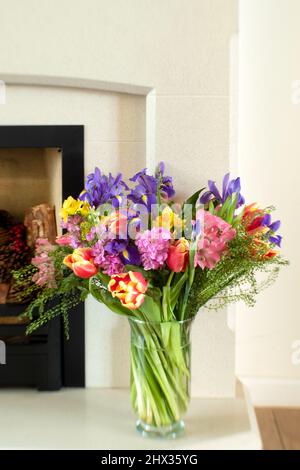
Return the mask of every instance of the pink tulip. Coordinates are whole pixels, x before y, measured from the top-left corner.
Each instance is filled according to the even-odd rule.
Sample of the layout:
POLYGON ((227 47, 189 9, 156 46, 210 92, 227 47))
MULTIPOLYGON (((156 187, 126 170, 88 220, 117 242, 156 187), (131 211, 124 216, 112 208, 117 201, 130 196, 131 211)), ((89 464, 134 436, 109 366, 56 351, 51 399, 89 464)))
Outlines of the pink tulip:
POLYGON ((168 266, 172 271, 177 272, 182 272, 186 270, 189 258, 189 243, 184 237, 174 242, 169 248, 168 254, 166 262, 168 266))

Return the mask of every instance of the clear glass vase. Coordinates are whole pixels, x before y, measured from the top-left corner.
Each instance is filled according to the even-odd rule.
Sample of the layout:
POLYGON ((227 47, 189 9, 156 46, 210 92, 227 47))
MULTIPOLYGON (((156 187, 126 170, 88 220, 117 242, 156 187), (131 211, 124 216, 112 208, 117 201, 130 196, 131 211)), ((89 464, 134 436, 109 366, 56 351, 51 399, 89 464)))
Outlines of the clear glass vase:
POLYGON ((191 351, 190 333, 192 320, 165 322, 146 322, 131 318, 129 321, 131 329, 131 401, 133 409, 138 417, 137 430, 145 437, 155 437, 174 438, 182 434, 184 430, 183 416, 187 410, 190 399, 190 383, 191 351))

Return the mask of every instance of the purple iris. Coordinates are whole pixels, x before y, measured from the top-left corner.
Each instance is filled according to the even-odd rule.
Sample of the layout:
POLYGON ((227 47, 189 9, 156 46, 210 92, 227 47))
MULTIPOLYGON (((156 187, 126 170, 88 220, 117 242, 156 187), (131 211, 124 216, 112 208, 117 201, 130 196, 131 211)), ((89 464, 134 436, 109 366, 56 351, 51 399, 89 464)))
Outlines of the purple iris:
POLYGON ((278 220, 272 223, 271 220, 271 215, 269 214, 265 214, 261 223, 262 226, 268 227, 269 231, 267 234, 269 241, 279 247, 281 246, 282 236, 274 234, 280 228, 281 224, 282 223, 278 220))
POLYGON ((120 173, 115 177, 113 177, 110 172, 109 175, 102 175, 101 170, 96 167, 95 172, 88 175, 86 182, 84 191, 80 194, 79 199, 88 201, 92 206, 97 207, 102 204, 111 202, 114 207, 118 207, 122 201, 124 194, 124 190, 129 189, 122 179, 122 175, 120 173))
POLYGON ((239 177, 235 179, 230 180, 230 175, 228 172, 223 179, 222 192, 222 196, 220 193, 214 181, 209 180, 208 183, 209 190, 204 193, 200 198, 200 203, 204 204, 208 203, 210 200, 215 199, 220 203, 224 204, 228 197, 233 195, 231 194, 236 194, 238 197, 236 209, 245 203, 244 197, 240 194, 241 188, 240 179, 239 177))
POLYGON ((105 244, 104 248, 105 252, 111 255, 117 255, 121 253, 126 248, 127 244, 126 240, 112 239, 105 244))
POLYGON ((156 195, 158 184, 157 178, 146 174, 146 169, 144 169, 136 174, 129 180, 138 184, 134 187, 131 191, 128 197, 132 201, 137 204, 142 204, 146 206, 151 211, 151 205, 157 203, 157 199, 156 195))
POLYGON ((147 169, 144 169, 133 176, 130 180, 131 181, 138 184, 131 190, 131 194, 127 197, 135 203, 144 205, 150 210, 152 204, 157 204, 157 199, 158 191, 163 199, 167 199, 173 196, 175 193, 172 182, 172 178, 169 176, 164 176, 164 164, 161 162, 158 166, 154 177, 147 174, 147 169))
POLYGON ((172 178, 171 176, 164 176, 165 166, 163 162, 160 162, 158 166, 157 167, 155 174, 156 179, 159 181, 160 185, 160 190, 161 194, 164 199, 169 199, 175 195, 175 191, 173 187, 173 183, 172 178))
POLYGON ((119 254, 120 258, 124 265, 130 264, 134 265, 138 265, 137 266, 141 264, 141 258, 137 247, 135 246, 129 245, 119 254))

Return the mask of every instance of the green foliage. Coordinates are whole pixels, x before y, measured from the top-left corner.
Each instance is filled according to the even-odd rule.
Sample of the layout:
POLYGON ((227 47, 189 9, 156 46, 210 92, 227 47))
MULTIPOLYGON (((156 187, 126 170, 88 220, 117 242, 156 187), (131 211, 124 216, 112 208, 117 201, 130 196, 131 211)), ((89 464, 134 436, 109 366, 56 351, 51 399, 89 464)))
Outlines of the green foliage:
POLYGON ((12 271, 12 276, 14 280, 14 289, 18 291, 18 299, 20 303, 25 303, 29 302, 36 297, 37 294, 41 291, 41 287, 36 284, 32 280, 33 275, 37 272, 37 268, 31 264, 23 267, 18 270, 12 271))
POLYGON ((57 316, 62 315, 65 335, 68 340, 69 336, 69 320, 68 316, 71 309, 80 304, 82 300, 80 292, 76 291, 72 291, 67 294, 62 295, 58 295, 57 292, 48 292, 44 291, 42 295, 38 296, 29 306, 24 313, 24 316, 27 316, 33 320, 28 326, 26 330, 26 334, 31 334, 37 329, 44 325, 57 316))
POLYGON ((45 288, 40 290, 33 301, 26 308, 22 316, 28 317, 32 321, 28 326, 26 330, 26 334, 30 334, 37 329, 47 323, 47 322, 60 315, 62 316, 64 328, 65 336, 69 338, 69 311, 86 299, 89 292, 88 285, 88 281, 79 278, 72 273, 59 281, 57 288, 45 288))
POLYGON ((217 265, 213 270, 196 268, 194 283, 190 292, 186 316, 187 318, 192 317, 197 314, 198 310, 205 305, 207 308, 216 309, 222 308, 233 302, 243 301, 249 306, 254 306, 256 295, 275 281, 278 275, 280 267, 288 264, 288 262, 279 256, 269 259, 265 259, 260 256, 253 256, 253 250, 258 248, 253 245, 253 239, 244 232, 240 225, 237 230, 237 236, 229 244, 229 251, 217 265), (264 273, 264 280, 258 281, 256 277, 259 272, 264 273))

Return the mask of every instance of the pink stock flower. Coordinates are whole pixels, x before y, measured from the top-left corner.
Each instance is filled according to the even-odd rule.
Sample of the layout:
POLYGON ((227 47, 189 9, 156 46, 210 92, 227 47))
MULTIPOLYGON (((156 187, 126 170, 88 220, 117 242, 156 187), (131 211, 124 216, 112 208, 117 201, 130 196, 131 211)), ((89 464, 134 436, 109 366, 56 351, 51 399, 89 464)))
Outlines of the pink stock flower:
POLYGON ((67 230, 68 233, 57 238, 56 243, 62 246, 69 246, 74 249, 78 248, 82 245, 80 229, 80 225, 83 220, 80 215, 74 215, 68 217, 68 221, 66 222, 62 220, 61 225, 62 228, 67 230))
POLYGON ((45 286, 49 288, 56 288, 57 286, 55 279, 55 271, 54 262, 53 258, 48 254, 56 248, 46 239, 39 238, 36 242, 35 253, 35 257, 31 259, 32 264, 38 268, 38 270, 33 276, 31 280, 40 286, 45 286))
POLYGON ((61 246, 72 246, 72 244, 74 241, 73 237, 71 235, 67 234, 59 236, 56 237, 56 243, 61 246))
POLYGON ((206 268, 213 269, 220 260, 222 256, 226 253, 228 242, 234 238, 236 234, 236 230, 229 224, 220 218, 207 211, 200 209, 197 214, 197 218, 202 220, 202 236, 198 243, 198 249, 195 258, 195 266, 199 266, 203 269, 206 268))
POLYGON ((141 255, 141 259, 145 270, 156 269, 160 269, 163 267, 168 255, 168 251, 169 249, 171 236, 169 231, 161 227, 157 228, 156 227, 138 234, 135 242, 141 255))

